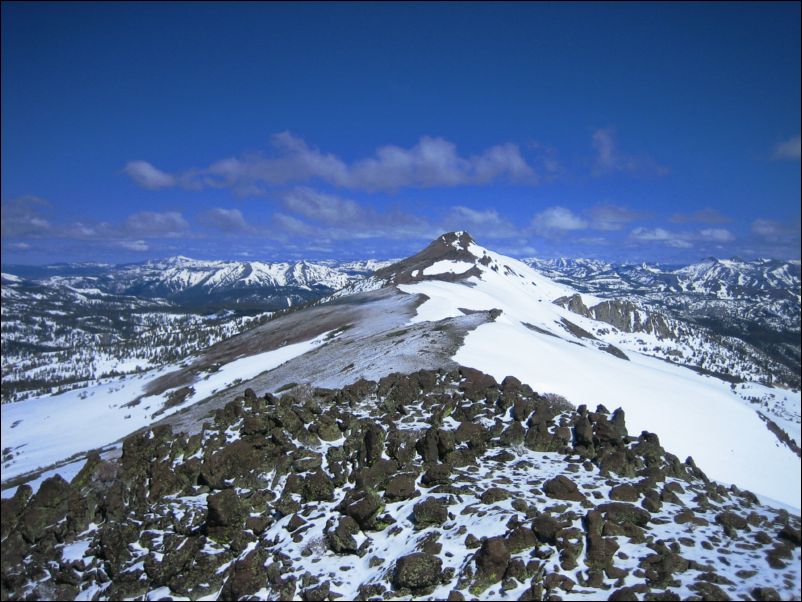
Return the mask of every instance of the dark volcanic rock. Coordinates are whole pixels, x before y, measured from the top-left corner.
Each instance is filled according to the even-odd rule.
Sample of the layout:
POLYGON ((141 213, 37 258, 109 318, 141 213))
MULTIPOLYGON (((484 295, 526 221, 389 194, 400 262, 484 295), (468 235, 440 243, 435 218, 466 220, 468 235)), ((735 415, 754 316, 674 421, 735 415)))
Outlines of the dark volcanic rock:
POLYGON ((377 521, 378 515, 384 510, 384 502, 381 496, 371 490, 365 491, 355 490, 348 493, 340 506, 343 513, 352 518, 357 522, 362 529, 375 529, 377 526, 377 521))
POLYGON ((417 503, 413 508, 413 520, 418 528, 423 528, 432 525, 442 525, 448 518, 448 513, 447 506, 435 498, 427 498, 417 503))
POLYGON ((422 484, 429 486, 449 484, 452 470, 449 464, 444 463, 442 464, 434 464, 429 466, 422 477, 422 484))
POLYGON ((651 518, 650 513, 644 509, 638 507, 631 504, 619 502, 611 502, 597 506, 597 510, 604 514, 606 519, 619 523, 627 523, 642 527, 647 526, 651 518))
POLYGON ((480 501, 484 504, 492 504, 496 502, 505 500, 511 497, 510 492, 502 488, 496 487, 490 487, 481 494, 480 501))
POLYGON ((319 469, 304 478, 302 486, 302 495, 304 502, 319 501, 329 501, 333 500, 335 487, 334 482, 323 470, 319 469))
POLYGON ((800 546, 802 542, 802 538, 801 536, 800 529, 796 529, 789 525, 785 525, 781 530, 778 535, 779 538, 788 542, 796 546, 800 546))
POLYGON ((510 553, 502 536, 485 539, 475 557, 476 569, 475 580, 471 587, 471 591, 476 594, 480 593, 489 586, 501 580, 506 572, 507 566, 510 560, 510 553))
POLYGON ((34 494, 21 514, 18 521, 18 529, 27 542, 32 543, 36 542, 42 538, 49 527, 54 528, 66 515, 73 492, 68 483, 58 474, 42 482, 38 491, 34 494))
POLYGON ((339 519, 337 526, 326 533, 326 538, 329 546, 335 553, 344 554, 356 553, 358 548, 354 537, 360 530, 357 522, 349 516, 344 516, 339 519))
POLYGON ((562 475, 559 475, 545 482, 543 488, 545 494, 549 497, 557 499, 573 501, 581 501, 586 498, 578 489, 577 485, 570 479, 562 475))
POLYGON ((612 487, 609 496, 611 500, 629 502, 636 502, 639 497, 639 493, 635 486, 628 484, 623 484, 612 487))
POLYGON ((538 540, 546 544, 554 545, 556 542, 556 533, 560 530, 561 526, 557 520, 548 515, 540 515, 534 519, 532 528, 538 540))
POLYGON ((444 370, 385 376, 379 384, 364 380, 338 391, 296 386, 280 399, 247 393, 220 409, 192 437, 160 426, 127 437, 120 457, 103 460, 94 452, 70 485, 58 478, 45 480, 36 496, 24 485, 11 500, 3 500, 0 599, 69 599, 98 590, 101 599, 138 599, 160 589, 181 598, 250 599, 263 594, 272 599, 336 600, 353 591, 358 599, 429 598, 437 591, 450 599, 511 597, 529 601, 575 596, 604 599, 677 600, 682 589, 693 599, 792 599, 800 534, 798 517, 762 506, 753 494, 710 482, 689 458, 684 462, 665 452, 654 434, 628 437, 623 410, 574 408, 556 396, 540 396, 511 376, 498 385, 474 370, 444 370), (345 585, 357 567, 364 582, 345 585), (561 452, 541 457, 522 448, 561 452), (492 524, 497 537, 478 537, 492 524), (410 523, 417 529, 405 543, 410 523), (69 556, 86 549, 81 560, 69 556))
POLYGON ((398 501, 412 498, 420 495, 416 488, 416 484, 417 474, 401 474, 393 477, 386 484, 384 495, 390 501, 398 501))
POLYGON ((716 515, 715 522, 722 526, 727 534, 731 536, 735 536, 735 532, 739 530, 743 530, 748 528, 748 524, 745 518, 731 511, 725 511, 716 515))
POLYGON ((265 586, 265 557, 261 549, 257 548, 233 565, 231 573, 220 594, 221 598, 229 600, 237 600, 245 596, 254 594, 265 586))
POLYGON ((601 569, 609 569, 612 563, 613 554, 620 548, 615 539, 602 536, 603 522, 601 513, 597 510, 592 510, 587 513, 584 522, 586 533, 586 563, 590 568, 601 569))
POLYGON ((248 475, 260 465, 260 456, 256 449, 245 441, 240 440, 225 446, 222 450, 212 454, 202 465, 199 478, 202 484, 205 484, 214 489, 222 489, 230 486, 229 481, 236 478, 248 475))
POLYGON ((226 489, 207 496, 207 524, 209 528, 226 527, 238 526, 244 520, 245 512, 237 494, 232 489, 226 489))
POLYGON ((439 557, 424 553, 414 553, 397 559, 393 574, 392 581, 395 588, 408 588, 414 590, 430 587, 439 584, 442 573, 442 562, 439 557))
POLYGON ((521 525, 514 528, 505 535, 505 543, 510 553, 517 553, 537 546, 538 539, 531 528, 521 525))

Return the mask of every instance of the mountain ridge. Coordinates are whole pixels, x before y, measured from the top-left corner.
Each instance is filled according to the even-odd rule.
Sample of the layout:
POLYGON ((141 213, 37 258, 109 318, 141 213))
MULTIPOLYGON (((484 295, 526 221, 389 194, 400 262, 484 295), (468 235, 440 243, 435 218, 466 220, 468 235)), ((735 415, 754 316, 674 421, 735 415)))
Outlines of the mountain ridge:
MULTIPOLYGON (((270 320, 190 358, 180 366, 161 368, 159 384, 134 393, 128 382, 122 385, 126 398, 110 415, 119 421, 127 407, 134 407, 145 424, 156 409, 187 410, 190 420, 200 420, 204 412, 224 404, 245 387, 274 391, 302 375, 316 386, 340 387, 360 377, 380 378, 402 364, 409 370, 469 365, 500 376, 511 373, 546 392, 566 395, 577 402, 596 401, 603 397, 610 403, 623 403, 638 425, 647 427, 650 419, 640 400, 644 390, 656 391, 665 413, 674 405, 693 415, 701 410, 676 401, 701 395, 716 401, 698 419, 706 424, 720 411, 737 412, 765 454, 779 441, 765 427, 755 411, 758 407, 796 442, 799 438, 798 394, 745 381, 709 380, 674 363, 660 363, 661 354, 677 353, 693 362, 694 345, 706 345, 711 353, 735 353, 689 330, 678 340, 653 333, 623 331, 610 323, 584 316, 554 302, 577 291, 553 281, 520 262, 480 247, 470 236, 457 233, 441 236, 422 252, 383 269, 372 290, 346 295, 270 320), (272 357, 293 345, 300 345, 301 354, 266 372, 251 358, 272 357), (577 365, 589 379, 584 385, 572 377, 570 366, 577 365), (620 375, 614 386, 607 382, 609 373, 620 375), (496 361, 504 357, 503 369, 496 361), (540 363, 545 370, 532 369, 540 363), (520 362, 531 355, 531 362, 520 362)), ((745 477, 746 460, 736 471, 721 462, 713 463, 729 483, 758 478, 759 473, 745 477)), ((683 437, 692 431, 685 428, 667 439, 672 446, 689 451, 694 446, 683 437)), ((585 306, 595 306, 593 296, 581 294, 585 306)), ((778 466, 799 460, 792 460, 777 455, 778 466)), ((16 439, 26 430, 21 427, 8 435, 16 439)), ((768 473, 757 490, 772 483, 768 473)), ((747 442, 732 440, 741 451, 747 442)), ((26 465, 25 450, 16 462, 26 465)), ((732 437, 725 428, 717 436, 732 437)))

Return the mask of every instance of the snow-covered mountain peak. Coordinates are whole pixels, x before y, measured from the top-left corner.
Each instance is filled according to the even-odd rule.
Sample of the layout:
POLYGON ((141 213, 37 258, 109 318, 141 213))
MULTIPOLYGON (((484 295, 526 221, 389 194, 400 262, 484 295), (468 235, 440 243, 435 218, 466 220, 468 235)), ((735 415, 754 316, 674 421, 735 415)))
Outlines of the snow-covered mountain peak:
MULTIPOLYGON (((727 380, 708 380, 695 371, 700 351, 711 354, 718 343, 703 332, 643 308, 628 300, 603 300, 550 279, 517 260, 490 251, 473 242, 432 257, 432 250, 441 249, 446 241, 441 237, 419 254, 388 268, 397 270, 395 284, 403 293, 420 295, 421 302, 411 323, 433 323, 477 312, 489 312, 493 319, 469 333, 454 358, 459 364, 475 368, 499 378, 512 374, 538 391, 556 392, 580 403, 620 404, 642 429, 651 422, 662 425, 659 433, 677 453, 699 457, 724 481, 742 483, 772 497, 798 504, 798 480, 789 486, 772 475, 760 475, 759 461, 747 472, 743 469, 756 458, 770 458, 791 475, 798 460, 791 449, 783 449, 753 410, 739 403, 727 380), (712 437, 731 452, 724 463, 709 442, 712 437), (731 428, 731 424, 716 425, 716 417, 727 414, 739 428, 731 428), (747 446, 738 434, 740 428, 756 437, 747 446), (704 398, 703 410, 695 405, 704 398)), ((720 365, 705 364, 707 371, 728 375, 737 368, 732 354, 720 365)))

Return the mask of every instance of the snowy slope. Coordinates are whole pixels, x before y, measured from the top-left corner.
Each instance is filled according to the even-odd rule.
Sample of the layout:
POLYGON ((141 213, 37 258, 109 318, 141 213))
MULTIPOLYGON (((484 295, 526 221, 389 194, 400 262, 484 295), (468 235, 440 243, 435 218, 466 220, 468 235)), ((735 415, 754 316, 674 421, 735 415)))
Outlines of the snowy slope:
MULTIPOLYGON (((428 296, 412 322, 433 321, 463 314, 462 309, 475 310, 501 309, 502 313, 494 323, 482 325, 469 335, 453 359, 459 363, 482 370, 499 379, 511 373, 538 391, 562 394, 573 402, 624 408, 633 431, 655 430, 668 450, 682 457, 691 456, 715 479, 743 487, 800 508, 800 459, 769 431, 755 411, 743 404, 727 383, 637 352, 638 345, 624 345, 628 333, 595 334, 598 342, 580 334, 599 333, 598 323, 551 303, 559 297, 576 293, 565 285, 555 283, 521 262, 493 253, 471 242, 466 250, 477 259, 475 266, 482 272, 461 282, 429 281, 398 285, 403 292, 428 296), (606 337, 625 349, 629 361, 606 352, 600 347, 606 337), (582 330, 565 327, 565 320, 582 330)), ((800 398, 799 392, 787 394, 798 413, 800 398)), ((751 384, 753 392, 762 385, 751 384)))
POLYGON ((171 365, 133 377, 117 379, 90 387, 53 396, 26 400, 0 406, 3 448, 11 450, 8 455, 3 451, 3 481, 66 459, 78 453, 107 445, 136 430, 152 423, 161 416, 173 413, 239 381, 250 379, 261 373, 274 368, 323 344, 328 332, 313 339, 234 360, 205 375, 199 376, 191 386, 191 392, 176 405, 165 406, 173 390, 152 396, 145 396, 145 386, 157 378, 175 370, 179 366, 171 365))

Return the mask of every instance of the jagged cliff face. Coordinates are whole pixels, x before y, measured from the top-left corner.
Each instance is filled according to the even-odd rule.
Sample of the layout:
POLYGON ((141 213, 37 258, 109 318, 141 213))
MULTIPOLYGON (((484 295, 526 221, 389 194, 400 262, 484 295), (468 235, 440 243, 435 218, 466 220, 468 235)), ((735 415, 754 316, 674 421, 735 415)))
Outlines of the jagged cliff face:
POLYGON ((561 297, 553 302, 573 312, 611 325, 624 332, 641 332, 654 335, 660 339, 677 339, 690 328, 678 327, 675 320, 672 328, 669 324, 670 320, 660 314, 646 311, 628 300, 609 300, 603 301, 590 307, 586 306, 580 294, 575 294, 568 297, 561 297))
POLYGON ((791 599, 800 596, 800 519, 762 505, 753 494, 712 483, 690 458, 684 462, 664 451, 655 434, 630 435, 622 410, 576 408, 555 397, 543 397, 511 377, 500 382, 474 369, 391 375, 376 382, 363 380, 339 390, 296 387, 277 398, 250 390, 215 413, 201 433, 188 437, 161 426, 125 439, 120 459, 108 461, 94 455, 70 485, 54 476, 33 497, 25 486, 2 505, 2 599, 102 599, 183 597, 217 599, 464 599, 468 598, 541 600, 576 595, 598 599, 676 599, 696 596, 705 599, 791 599))

